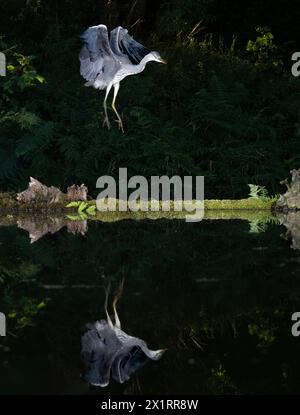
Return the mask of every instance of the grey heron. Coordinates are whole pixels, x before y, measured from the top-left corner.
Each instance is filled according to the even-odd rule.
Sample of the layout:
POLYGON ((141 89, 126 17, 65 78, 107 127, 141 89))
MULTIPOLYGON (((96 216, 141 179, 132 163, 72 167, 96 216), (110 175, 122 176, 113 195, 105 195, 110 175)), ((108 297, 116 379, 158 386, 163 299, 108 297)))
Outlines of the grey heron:
POLYGON ((113 299, 114 323, 109 315, 107 310, 109 289, 106 290, 105 306, 104 306, 106 318, 95 322, 86 326, 87 331, 82 337, 82 344, 81 355, 86 367, 86 373, 85 378, 91 385, 104 387, 108 385, 111 377, 120 383, 127 381, 133 373, 143 366, 149 360, 158 361, 167 349, 150 350, 145 341, 136 337, 130 336, 122 330, 120 320, 116 308, 117 302, 121 294, 123 283, 122 283, 117 294, 113 299))
POLYGON ((106 102, 111 88, 114 87, 114 93, 112 103, 112 108, 117 117, 118 126, 124 133, 123 123, 115 105, 116 98, 118 93, 121 81, 127 76, 137 74, 143 71, 147 63, 151 61, 166 63, 157 51, 151 51, 136 41, 128 34, 128 30, 120 26, 110 31, 110 36, 105 25, 90 26, 81 36, 84 44, 79 54, 80 66, 80 73, 86 81, 85 86, 92 86, 97 89, 106 89, 105 97, 103 104, 105 116, 103 126, 106 125, 109 130, 111 128, 107 112, 107 107, 106 102))

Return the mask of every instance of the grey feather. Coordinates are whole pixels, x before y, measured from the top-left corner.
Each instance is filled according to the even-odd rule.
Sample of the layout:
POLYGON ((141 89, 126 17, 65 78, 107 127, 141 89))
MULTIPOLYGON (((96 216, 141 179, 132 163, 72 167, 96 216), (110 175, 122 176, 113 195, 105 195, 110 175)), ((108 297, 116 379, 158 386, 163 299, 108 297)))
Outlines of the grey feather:
POLYGON ((123 56, 127 57, 132 63, 137 64, 148 54, 151 52, 150 50, 135 40, 128 34, 128 30, 123 28, 119 26, 110 32, 110 43, 111 49, 116 55, 123 56))
POLYGON ((80 66, 80 74, 89 82, 85 85, 87 86, 93 85, 96 80, 97 82, 97 88, 101 89, 105 89, 121 66, 111 50, 106 26, 102 25, 90 27, 80 36, 84 42, 84 45, 79 54, 80 66))
POLYGON ((129 35, 127 30, 123 28, 120 32, 120 48, 127 54, 129 58, 132 62, 137 64, 147 55, 152 52, 147 48, 143 46, 143 45, 136 41, 129 35))
POLYGON ((122 50, 120 48, 119 40, 120 32, 121 30, 125 30, 120 26, 119 26, 114 29, 110 31, 110 46, 113 53, 120 56, 124 54, 122 50))
POLYGON ((86 379, 90 384, 103 387, 108 385, 111 377, 121 384, 129 379, 132 374, 141 367, 149 360, 158 360, 163 354, 164 350, 155 351, 151 351, 143 340, 129 335, 119 328, 114 327, 110 327, 106 320, 101 320, 93 324, 87 325, 87 331, 82 338, 82 346, 81 355, 84 361, 86 368, 86 379))
POLYGON ((110 91, 113 86, 114 94, 112 108, 117 117, 118 126, 124 133, 123 122, 115 106, 116 98, 119 90, 120 82, 129 75, 135 75, 142 72, 145 68, 147 63, 151 61, 166 63, 161 57, 159 53, 148 49, 133 39, 128 33, 128 31, 120 26, 112 30, 109 37, 106 25, 101 25, 89 27, 81 36, 84 45, 79 54, 80 66, 80 73, 86 81, 85 86, 92 86, 97 89, 106 89, 103 105, 105 115, 104 124, 110 129, 111 127, 108 115, 106 102, 110 91))
POLYGON ((102 58, 103 59, 108 56, 114 57, 110 47, 110 43, 109 43, 107 27, 104 25, 100 25, 96 26, 90 27, 81 35, 81 38, 84 42, 89 52, 92 63, 102 58))

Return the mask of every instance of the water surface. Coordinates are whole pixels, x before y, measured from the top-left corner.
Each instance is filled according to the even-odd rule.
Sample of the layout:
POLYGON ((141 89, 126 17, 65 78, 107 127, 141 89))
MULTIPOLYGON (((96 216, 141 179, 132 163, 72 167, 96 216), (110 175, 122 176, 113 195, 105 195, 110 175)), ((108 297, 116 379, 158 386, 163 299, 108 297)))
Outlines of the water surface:
POLYGON ((197 223, 187 223, 181 220, 152 220, 81 223, 57 223, 49 230, 49 222, 43 228, 31 218, 19 220, 18 226, 0 227, 0 310, 7 315, 7 337, 0 337, 0 394, 115 394, 173 394, 177 393, 206 394, 300 393, 300 338, 291 335, 291 315, 300 309, 300 252, 297 248, 297 236, 287 231, 288 226, 279 225, 274 218, 263 221, 252 217, 250 222, 243 220, 207 220, 197 223), (84 367, 80 358, 81 340, 86 324, 105 317, 103 305, 105 296, 104 289, 110 282, 113 292, 123 278, 125 282, 124 291, 118 305, 122 328, 129 334, 145 340, 151 349, 168 348, 160 361, 149 362, 122 385, 113 380, 104 388, 88 385, 84 376, 84 367))

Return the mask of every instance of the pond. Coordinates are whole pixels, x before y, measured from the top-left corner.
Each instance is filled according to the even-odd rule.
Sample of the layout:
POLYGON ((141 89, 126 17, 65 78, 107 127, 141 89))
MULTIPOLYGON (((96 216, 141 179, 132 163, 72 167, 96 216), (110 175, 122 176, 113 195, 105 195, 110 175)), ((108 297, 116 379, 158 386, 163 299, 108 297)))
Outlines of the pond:
MULTIPOLYGON (((10 221, 0 228, 0 309, 6 316, 6 337, 0 337, 0 394, 209 394, 300 393, 300 338, 292 335, 292 314, 300 310, 300 254, 297 243, 297 221, 280 226, 278 218, 252 214, 249 220, 210 218, 197 223, 187 223, 183 220, 157 219, 83 222, 79 223, 56 218, 42 222, 34 218, 23 218, 10 221), (158 361, 149 360, 145 365, 132 373, 123 384, 112 378, 106 387, 93 386, 88 382, 85 365, 81 357, 81 339, 85 332, 87 324, 106 318, 104 310, 105 290, 110 284, 112 295, 118 288, 122 280, 125 284, 117 306, 123 332, 145 341, 151 350, 167 349, 158 361)), ((113 315, 110 301, 109 312, 113 315)))

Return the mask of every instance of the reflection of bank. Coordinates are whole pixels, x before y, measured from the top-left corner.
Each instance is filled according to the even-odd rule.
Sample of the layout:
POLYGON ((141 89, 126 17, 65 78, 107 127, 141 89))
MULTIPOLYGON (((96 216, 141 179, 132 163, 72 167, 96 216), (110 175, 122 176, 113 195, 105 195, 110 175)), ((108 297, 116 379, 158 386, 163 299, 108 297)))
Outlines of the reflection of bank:
POLYGON ((0 312, 0 336, 6 336, 6 318, 4 314, 0 312))
POLYGON ((6 76, 6 58, 4 53, 0 52, 0 76, 6 76))
POLYGON ((292 241, 291 248, 295 250, 300 250, 300 212, 298 211, 296 212, 290 212, 286 214, 279 213, 277 215, 280 224, 285 226, 287 230, 286 235, 282 235, 287 239, 291 239, 292 241))

